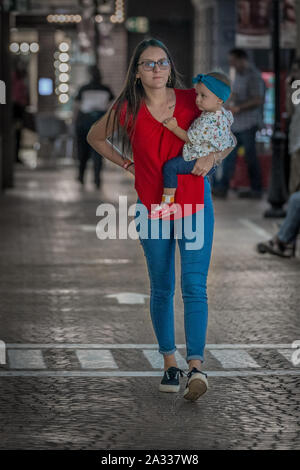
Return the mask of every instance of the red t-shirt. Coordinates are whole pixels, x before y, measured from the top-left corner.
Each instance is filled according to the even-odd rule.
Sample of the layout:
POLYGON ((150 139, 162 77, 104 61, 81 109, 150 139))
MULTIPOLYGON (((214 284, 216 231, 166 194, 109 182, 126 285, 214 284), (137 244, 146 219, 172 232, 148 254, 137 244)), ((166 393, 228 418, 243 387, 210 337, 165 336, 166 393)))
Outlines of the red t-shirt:
MULTIPOLYGON (((148 211, 152 210, 151 204, 160 204, 163 191, 163 179, 162 168, 164 163, 168 160, 182 154, 182 149, 185 142, 180 139, 152 116, 145 103, 143 103, 140 108, 137 117, 135 131, 131 140, 135 170, 135 188, 142 203, 147 207, 148 211)), ((191 174, 185 175, 178 175, 178 185, 175 196, 175 202, 181 204, 182 211, 174 214, 170 216, 170 220, 191 214, 204 208, 204 177, 191 174), (184 206, 184 204, 190 204, 190 206, 184 206)), ((195 103, 196 95, 195 88, 190 89, 174 89, 176 96, 176 103, 173 115, 177 120, 179 126, 187 131, 191 124, 201 113, 195 103)), ((123 112, 119 123, 124 124, 122 117, 123 112)))

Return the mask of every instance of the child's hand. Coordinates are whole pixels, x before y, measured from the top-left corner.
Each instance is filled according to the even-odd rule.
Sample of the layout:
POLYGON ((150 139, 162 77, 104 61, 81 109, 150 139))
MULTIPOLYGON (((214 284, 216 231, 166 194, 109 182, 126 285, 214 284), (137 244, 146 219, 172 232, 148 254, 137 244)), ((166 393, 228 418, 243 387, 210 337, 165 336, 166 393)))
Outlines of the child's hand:
POLYGON ((172 118, 168 118, 163 121, 163 125, 168 128, 168 129, 172 131, 173 130, 177 127, 178 127, 178 125, 177 121, 175 117, 170 117, 172 118))

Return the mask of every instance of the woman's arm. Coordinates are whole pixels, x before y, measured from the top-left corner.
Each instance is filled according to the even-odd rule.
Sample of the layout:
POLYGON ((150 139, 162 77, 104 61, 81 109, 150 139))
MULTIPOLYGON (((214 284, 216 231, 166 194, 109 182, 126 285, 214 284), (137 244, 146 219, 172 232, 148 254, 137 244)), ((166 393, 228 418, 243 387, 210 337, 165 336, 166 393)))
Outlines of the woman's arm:
MULTIPOLYGON (((121 167, 123 166, 124 160, 120 154, 106 141, 107 137, 111 136, 113 132, 113 123, 115 110, 112 110, 108 125, 107 134, 106 131, 106 125, 108 118, 109 111, 101 118, 93 124, 88 133, 87 137, 87 141, 91 146, 97 152, 104 157, 121 167)), ((134 165, 130 165, 128 169, 130 173, 134 174, 134 165)))

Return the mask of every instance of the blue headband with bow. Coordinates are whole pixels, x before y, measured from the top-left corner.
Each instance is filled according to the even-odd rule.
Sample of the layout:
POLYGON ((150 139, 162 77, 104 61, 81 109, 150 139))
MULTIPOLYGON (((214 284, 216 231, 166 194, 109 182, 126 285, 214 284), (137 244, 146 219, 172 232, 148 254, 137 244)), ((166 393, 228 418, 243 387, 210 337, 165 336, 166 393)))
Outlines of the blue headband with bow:
POLYGON ((209 75, 201 74, 199 74, 191 80, 193 83, 197 83, 201 82, 214 94, 225 102, 229 97, 231 92, 231 88, 227 84, 216 78, 209 75))

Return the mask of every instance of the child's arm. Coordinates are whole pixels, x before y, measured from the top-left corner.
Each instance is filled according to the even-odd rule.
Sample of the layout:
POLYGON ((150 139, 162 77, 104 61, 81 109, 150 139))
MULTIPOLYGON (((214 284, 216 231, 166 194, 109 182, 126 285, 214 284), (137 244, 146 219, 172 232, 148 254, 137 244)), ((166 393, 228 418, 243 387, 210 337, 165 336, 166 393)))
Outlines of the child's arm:
POLYGON ((188 137, 188 136, 187 132, 183 129, 179 127, 177 121, 175 117, 171 117, 173 118, 169 118, 164 121, 163 120, 163 125, 169 129, 171 131, 179 138, 185 142, 187 143, 191 143, 188 137))

